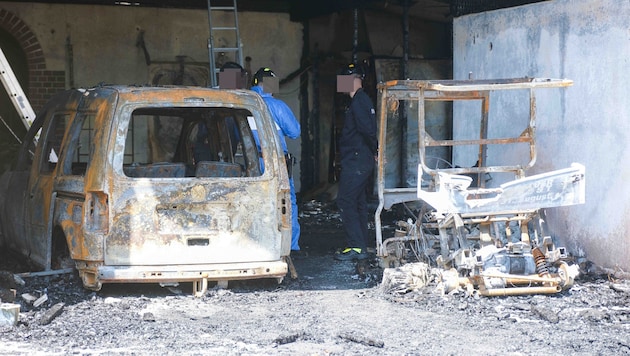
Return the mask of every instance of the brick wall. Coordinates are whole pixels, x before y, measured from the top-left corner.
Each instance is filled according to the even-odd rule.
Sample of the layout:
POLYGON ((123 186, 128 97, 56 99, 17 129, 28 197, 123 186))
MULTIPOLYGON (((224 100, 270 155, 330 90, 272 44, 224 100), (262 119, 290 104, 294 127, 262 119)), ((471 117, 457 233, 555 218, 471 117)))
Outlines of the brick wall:
POLYGON ((53 94, 65 89, 65 71, 54 71, 46 70, 46 66, 44 54, 37 38, 26 24, 21 19, 11 12, 4 9, 0 9, 0 27, 13 36, 19 43, 26 56, 28 64, 28 87, 22 88, 26 95, 31 105, 36 112, 42 107, 53 94))

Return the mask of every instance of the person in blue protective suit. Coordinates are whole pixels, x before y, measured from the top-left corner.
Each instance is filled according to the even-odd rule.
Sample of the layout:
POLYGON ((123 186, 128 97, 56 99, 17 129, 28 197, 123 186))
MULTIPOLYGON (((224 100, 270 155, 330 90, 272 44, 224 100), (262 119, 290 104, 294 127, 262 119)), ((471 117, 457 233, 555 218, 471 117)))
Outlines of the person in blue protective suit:
POLYGON ((348 92, 351 98, 350 104, 345 114, 339 145, 341 172, 340 171, 337 203, 340 213, 347 242, 347 247, 337 252, 334 257, 337 260, 345 261, 350 260, 360 260, 368 258, 367 247, 369 238, 368 231, 367 190, 375 165, 378 149, 376 118, 374 106, 369 96, 362 88, 362 82, 364 74, 360 67, 350 64, 342 71, 340 79, 349 81, 349 88, 337 90, 343 92, 348 92))
POLYGON ((299 137, 301 132, 301 126, 289 107, 281 100, 273 97, 272 93, 277 84, 276 74, 270 68, 261 68, 253 75, 251 89, 260 95, 265 102, 275 121, 284 153, 287 160, 287 166, 289 175, 292 210, 292 235, 291 248, 292 252, 300 251, 299 241, 300 235, 300 227, 298 219, 298 211, 295 191, 294 182, 291 172, 293 163, 293 157, 289 154, 286 142, 285 137, 295 139, 299 137), (265 78, 274 78, 274 80, 268 80, 268 84, 265 88, 265 78))

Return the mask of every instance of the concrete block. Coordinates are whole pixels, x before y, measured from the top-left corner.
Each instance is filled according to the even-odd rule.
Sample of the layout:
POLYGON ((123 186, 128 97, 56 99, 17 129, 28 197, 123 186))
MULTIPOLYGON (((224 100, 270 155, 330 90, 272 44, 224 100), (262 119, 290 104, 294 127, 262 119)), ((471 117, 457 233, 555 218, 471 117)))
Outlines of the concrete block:
POLYGON ((29 303, 29 304, 33 304, 38 298, 28 293, 25 293, 21 295, 22 299, 29 303))
POLYGON ((54 305, 48 310, 43 314, 39 321, 40 325, 47 325, 51 323, 55 318, 61 314, 64 308, 64 303, 58 303, 54 305))
POLYGON ((0 326, 13 326, 17 325, 18 319, 19 319, 20 305, 11 303, 0 303, 0 326))
POLYGON ((40 306, 45 302, 49 299, 48 298, 47 294, 45 294, 43 295, 33 302, 33 306, 35 307, 39 307, 40 306))

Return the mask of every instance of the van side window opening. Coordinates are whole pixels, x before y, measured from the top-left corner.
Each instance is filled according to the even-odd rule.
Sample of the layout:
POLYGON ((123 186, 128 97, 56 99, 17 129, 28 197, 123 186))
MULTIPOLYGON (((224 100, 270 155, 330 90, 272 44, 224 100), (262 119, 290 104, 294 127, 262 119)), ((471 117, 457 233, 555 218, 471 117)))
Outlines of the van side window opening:
POLYGON ((91 158, 95 124, 95 118, 94 114, 88 114, 84 119, 82 123, 79 138, 79 143, 76 151, 76 155, 75 162, 85 164, 87 164, 91 158))
POLYGON ((170 107, 166 108, 141 108, 134 110, 127 131, 125 142, 123 171, 126 176, 134 178, 159 178, 206 177, 221 178, 252 177, 261 175, 257 152, 252 132, 247 124, 247 116, 251 116, 250 112, 242 109, 224 108, 181 107, 170 107))
POLYGON ((64 165, 63 174, 78 175, 83 176, 86 172, 93 153, 94 148, 95 122, 96 118, 94 113, 78 113, 70 132, 68 141, 67 154, 71 156, 63 161, 64 165))
POLYGON ((40 173, 51 173, 55 168, 59 159, 60 150, 67 123, 69 121, 70 115, 66 113, 56 113, 50 120, 49 125, 46 129, 48 133, 46 136, 46 141, 43 147, 42 155, 40 165, 40 173))

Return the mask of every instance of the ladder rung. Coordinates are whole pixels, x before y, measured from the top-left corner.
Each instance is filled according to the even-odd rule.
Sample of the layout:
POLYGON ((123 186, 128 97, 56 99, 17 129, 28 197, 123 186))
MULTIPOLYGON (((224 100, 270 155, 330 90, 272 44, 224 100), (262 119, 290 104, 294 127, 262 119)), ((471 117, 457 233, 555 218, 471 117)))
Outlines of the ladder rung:
MULTIPOLYGON (((227 52, 234 53, 234 58, 238 63, 242 62, 242 45, 240 40, 237 5, 237 0, 233 0, 233 6, 211 6, 210 4, 211 0, 208 0, 208 18, 210 30, 210 37, 208 41, 208 46, 210 54, 210 70, 216 74, 220 72, 220 68, 217 68, 217 63, 215 63, 215 55, 218 53, 223 53, 227 52), (214 35, 217 31, 235 31, 233 32, 236 39, 235 47, 214 47, 214 35), (225 24, 229 26, 213 27, 212 20, 212 11, 221 11, 233 13, 234 18, 234 22, 229 22, 225 24)), ((217 76, 215 75, 210 75, 210 81, 213 87, 216 86, 217 76)))
POLYGON ((237 51, 240 49, 238 48, 233 48, 222 47, 218 48, 212 48, 213 52, 228 52, 237 51))

